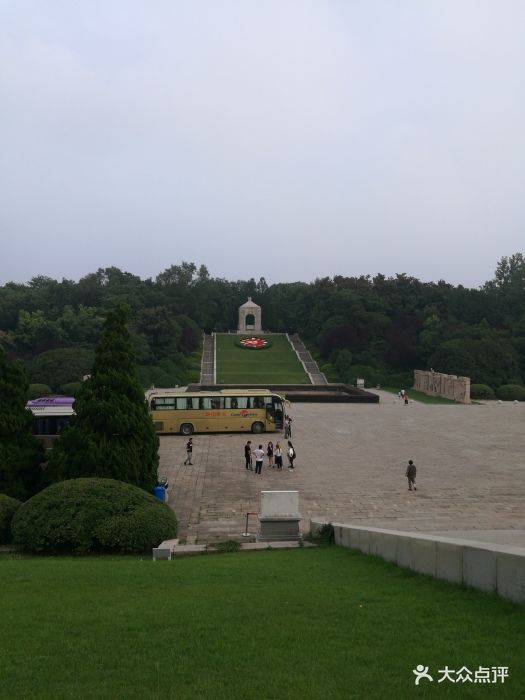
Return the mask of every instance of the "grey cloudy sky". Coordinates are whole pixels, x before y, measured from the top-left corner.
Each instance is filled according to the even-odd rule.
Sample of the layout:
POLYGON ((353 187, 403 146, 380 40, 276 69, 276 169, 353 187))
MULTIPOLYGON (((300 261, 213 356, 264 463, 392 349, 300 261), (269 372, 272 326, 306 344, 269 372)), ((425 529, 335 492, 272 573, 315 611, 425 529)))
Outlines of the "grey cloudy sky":
POLYGON ((76 279, 100 267, 115 266, 146 278, 184 260, 206 265, 213 276, 237 279, 263 276, 270 282, 314 279, 323 276, 406 272, 419 278, 476 286, 491 278, 499 258, 525 249, 525 2, 519 0, 99 0, 0 0, 0 281, 26 281, 38 274, 76 279))

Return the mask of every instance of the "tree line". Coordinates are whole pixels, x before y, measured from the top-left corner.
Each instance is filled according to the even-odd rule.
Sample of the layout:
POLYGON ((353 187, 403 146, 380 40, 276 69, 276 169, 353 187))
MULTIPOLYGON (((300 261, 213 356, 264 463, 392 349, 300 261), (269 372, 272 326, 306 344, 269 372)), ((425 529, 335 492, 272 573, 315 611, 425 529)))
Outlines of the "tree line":
POLYGON ((525 377, 525 260, 521 252, 499 260, 493 278, 475 290, 441 281, 426 283, 405 274, 323 278, 310 282, 267 284, 265 278, 233 281, 211 277, 205 266, 186 262, 170 267, 153 279, 143 279, 114 267, 101 269, 76 281, 36 277, 26 284, 8 283, 0 287, 0 345, 6 353, 24 363, 31 383, 47 385, 54 391, 63 391, 89 373, 94 357, 94 346, 108 312, 118 304, 126 303, 130 314, 130 343, 136 357, 141 385, 171 386, 199 380, 201 332, 235 330, 239 305, 249 296, 262 307, 264 329, 276 332, 299 332, 330 380, 349 382, 362 375, 370 385, 409 385, 414 367, 470 376, 472 382, 496 388, 504 384, 522 384, 525 377))

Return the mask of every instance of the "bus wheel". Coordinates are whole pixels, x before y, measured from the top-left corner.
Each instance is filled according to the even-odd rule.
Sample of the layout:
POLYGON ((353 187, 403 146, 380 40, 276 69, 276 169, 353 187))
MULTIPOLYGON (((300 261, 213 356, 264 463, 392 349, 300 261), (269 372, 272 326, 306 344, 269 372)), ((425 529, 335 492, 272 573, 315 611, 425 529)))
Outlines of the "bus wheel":
POLYGON ((181 425, 180 430, 181 434, 187 436, 193 434, 194 430, 192 425, 187 423, 181 425))
POLYGON ((252 425, 252 433, 257 434, 263 433, 264 431, 264 426, 262 422, 254 422, 252 425))

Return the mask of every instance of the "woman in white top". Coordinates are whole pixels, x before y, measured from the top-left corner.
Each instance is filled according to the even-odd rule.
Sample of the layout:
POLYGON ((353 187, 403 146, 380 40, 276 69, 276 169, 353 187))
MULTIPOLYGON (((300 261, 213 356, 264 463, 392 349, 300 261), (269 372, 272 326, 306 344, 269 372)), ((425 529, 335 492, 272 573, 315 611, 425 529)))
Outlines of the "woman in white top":
POLYGON ((296 454, 293 445, 291 441, 288 441, 288 452, 289 468, 290 470, 294 469, 294 459, 296 458, 296 454))

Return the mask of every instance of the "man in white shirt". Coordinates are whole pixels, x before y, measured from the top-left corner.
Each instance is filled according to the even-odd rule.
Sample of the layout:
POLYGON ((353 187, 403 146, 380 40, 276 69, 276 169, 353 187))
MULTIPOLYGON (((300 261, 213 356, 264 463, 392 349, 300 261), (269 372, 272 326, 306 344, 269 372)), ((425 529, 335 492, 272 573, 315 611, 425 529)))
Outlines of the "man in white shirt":
POLYGON ((261 474, 262 467, 264 455, 264 452, 262 448, 262 445, 259 445, 258 448, 253 451, 253 453, 255 456, 256 463, 255 469, 255 473, 257 474, 261 474))

